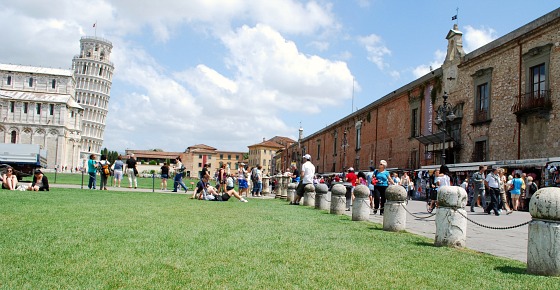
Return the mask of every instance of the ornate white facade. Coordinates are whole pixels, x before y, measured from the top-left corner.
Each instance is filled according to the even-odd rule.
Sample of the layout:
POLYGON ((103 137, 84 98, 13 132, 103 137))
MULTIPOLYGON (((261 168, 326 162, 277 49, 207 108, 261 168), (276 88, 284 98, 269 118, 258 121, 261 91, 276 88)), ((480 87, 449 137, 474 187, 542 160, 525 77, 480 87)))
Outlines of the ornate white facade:
POLYGON ((0 143, 38 144, 47 150, 47 164, 49 168, 66 166, 69 168, 82 167, 90 154, 99 154, 102 146, 114 66, 110 61, 112 43, 99 37, 82 37, 80 41, 81 46, 79 55, 74 56, 71 70, 4 64, 0 64, 0 143))
POLYGON ((5 143, 30 144, 38 144, 47 150, 47 166, 52 169, 55 165, 73 167, 80 166, 81 162, 79 154, 80 150, 83 108, 74 100, 74 78, 71 70, 67 70, 4 64, 0 64, 0 142, 5 143))
POLYGON ((80 43, 80 54, 73 57, 73 70, 76 83, 76 91, 75 100, 84 108, 83 125, 82 129, 81 148, 82 158, 86 159, 91 154, 99 154, 102 148, 103 138, 110 94, 114 66, 110 60, 112 45, 110 41, 97 37, 86 36, 81 38, 80 43))

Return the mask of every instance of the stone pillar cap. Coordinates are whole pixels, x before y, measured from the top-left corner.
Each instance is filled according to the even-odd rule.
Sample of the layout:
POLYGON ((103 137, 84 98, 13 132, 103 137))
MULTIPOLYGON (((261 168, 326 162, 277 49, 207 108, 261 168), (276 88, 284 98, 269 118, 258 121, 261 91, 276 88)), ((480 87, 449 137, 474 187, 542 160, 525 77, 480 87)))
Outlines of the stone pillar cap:
POLYGON ((346 187, 344 185, 340 184, 335 184, 331 189, 332 196, 333 195, 340 196, 344 196, 346 193, 346 187))
POLYGON ((407 195, 406 189, 403 187, 399 185, 390 185, 386 190, 385 196, 388 201, 406 201, 407 195))
POLYGON ((364 185, 359 185, 354 188, 354 193, 355 197, 360 198, 365 198, 369 196, 370 195, 370 191, 368 187, 364 185))
POLYGON ((529 205, 529 210, 532 217, 534 218, 558 221, 560 220, 560 188, 549 187, 545 188, 541 188, 531 197, 529 205))
POLYGON ((316 194, 317 193, 326 194, 328 192, 328 188, 326 184, 317 184, 315 187, 316 194))

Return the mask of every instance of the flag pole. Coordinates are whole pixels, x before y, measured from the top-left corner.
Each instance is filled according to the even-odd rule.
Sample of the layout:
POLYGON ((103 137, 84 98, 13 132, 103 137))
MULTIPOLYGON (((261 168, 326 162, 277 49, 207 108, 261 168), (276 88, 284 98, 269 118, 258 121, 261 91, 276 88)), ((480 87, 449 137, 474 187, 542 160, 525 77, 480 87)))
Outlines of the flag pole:
POLYGON ((96 20, 94 24, 93 23, 94 31, 94 36, 96 37, 97 24, 96 26, 97 22, 96 20))

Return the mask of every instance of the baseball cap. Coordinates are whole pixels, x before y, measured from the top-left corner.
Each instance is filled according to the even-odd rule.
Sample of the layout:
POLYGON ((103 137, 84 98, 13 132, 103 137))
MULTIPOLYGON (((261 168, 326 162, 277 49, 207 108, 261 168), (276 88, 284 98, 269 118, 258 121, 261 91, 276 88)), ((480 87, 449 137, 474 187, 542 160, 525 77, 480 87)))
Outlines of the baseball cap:
POLYGON ((354 171, 354 169, 355 168, 351 167, 347 169, 350 171, 354 171))
POLYGON ((308 160, 312 159, 310 158, 312 157, 308 154, 305 154, 303 157, 308 160))

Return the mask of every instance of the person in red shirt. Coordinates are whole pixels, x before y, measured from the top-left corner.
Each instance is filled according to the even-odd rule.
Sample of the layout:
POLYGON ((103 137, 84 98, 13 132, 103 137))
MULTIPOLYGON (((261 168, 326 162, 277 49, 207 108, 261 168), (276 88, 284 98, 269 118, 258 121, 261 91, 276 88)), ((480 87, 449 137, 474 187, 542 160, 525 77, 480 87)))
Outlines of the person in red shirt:
MULTIPOLYGON (((346 181, 352 184, 352 193, 351 198, 353 204, 355 197, 353 192, 356 185, 357 180, 357 176, 354 172, 353 166, 348 169, 348 173, 346 175, 346 181)), ((348 211, 351 209, 349 208, 346 210, 348 211)))
POLYGON ((354 172, 354 171, 353 167, 350 167, 346 176, 346 181, 352 183, 353 188, 354 187, 356 186, 357 176, 354 172))

